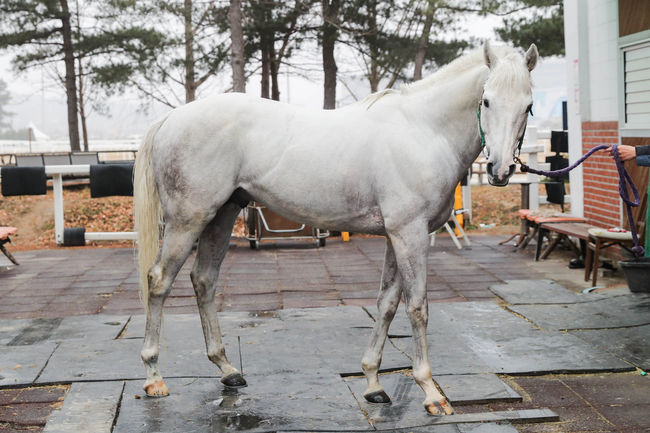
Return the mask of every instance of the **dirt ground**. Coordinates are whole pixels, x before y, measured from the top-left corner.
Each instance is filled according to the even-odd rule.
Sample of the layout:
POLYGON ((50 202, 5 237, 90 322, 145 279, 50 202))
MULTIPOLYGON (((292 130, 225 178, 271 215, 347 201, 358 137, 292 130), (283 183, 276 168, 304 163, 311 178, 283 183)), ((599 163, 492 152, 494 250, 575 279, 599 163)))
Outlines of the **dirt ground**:
MULTIPOLYGON (((0 226, 12 226, 18 228, 18 233, 12 237, 12 243, 9 247, 12 251, 56 248, 54 237, 53 193, 49 189, 46 196, 38 196, 0 197, 0 226)), ((64 215, 66 227, 85 227, 87 231, 133 231, 132 197, 121 197, 91 198, 88 185, 79 185, 64 188, 65 211, 64 215)), ((497 188, 485 185, 472 187, 472 196, 473 218, 471 223, 466 226, 467 230, 487 234, 511 234, 519 230, 519 222, 516 213, 520 203, 520 185, 510 185, 504 188, 497 188), (488 224, 488 228, 480 226, 488 224)), ((133 242, 92 242, 87 247, 131 246, 133 242)), ((235 229, 235 235, 243 236, 244 232, 243 220, 238 220, 235 229)))

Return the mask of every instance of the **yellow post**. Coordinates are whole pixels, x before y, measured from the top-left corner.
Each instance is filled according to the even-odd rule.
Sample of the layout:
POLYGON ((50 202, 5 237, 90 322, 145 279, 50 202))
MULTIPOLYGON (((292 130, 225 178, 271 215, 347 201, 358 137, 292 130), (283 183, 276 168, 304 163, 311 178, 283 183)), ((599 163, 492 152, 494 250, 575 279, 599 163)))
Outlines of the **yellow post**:
MULTIPOLYGON (((460 182, 455 189, 454 202, 454 210, 463 209, 462 194, 462 188, 460 182)), ((455 215, 456 220, 459 225, 463 228, 463 222, 464 218, 462 213, 455 215)), ((461 232, 456 228, 454 229, 456 236, 461 236, 461 232)))
POLYGON ((349 237, 349 232, 343 232, 341 233, 343 242, 349 242, 350 238, 349 237))

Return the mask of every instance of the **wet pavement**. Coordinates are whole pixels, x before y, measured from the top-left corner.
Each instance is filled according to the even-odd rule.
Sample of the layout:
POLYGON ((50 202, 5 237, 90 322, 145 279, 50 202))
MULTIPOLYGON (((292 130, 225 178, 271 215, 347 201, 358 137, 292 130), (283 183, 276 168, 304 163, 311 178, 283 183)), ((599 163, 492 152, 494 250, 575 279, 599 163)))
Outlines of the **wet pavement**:
POLYGON ((234 243, 223 265, 217 300, 226 351, 232 363, 243 371, 249 386, 238 390, 224 389, 215 366, 207 360, 189 272, 191 261, 183 268, 165 308, 164 342, 161 351, 161 368, 172 395, 162 399, 148 399, 142 390, 144 371, 139 355, 144 325, 131 249, 66 249, 15 253, 22 266, 0 273, 0 431, 82 432, 369 431, 508 433, 513 432, 650 432, 650 381, 641 371, 650 368, 650 295, 630 294, 618 276, 600 278, 601 284, 618 284, 619 288, 583 294, 582 271, 566 269, 566 256, 535 263, 530 253, 513 253, 511 246, 499 246, 497 237, 472 236, 473 248, 457 250, 448 238, 440 235, 429 254, 428 289, 430 320, 428 329, 429 353, 434 379, 456 410, 456 416, 428 417, 420 404, 424 396, 411 377, 411 328, 402 305, 391 326, 383 357, 381 381, 393 403, 371 404, 362 399, 365 383, 359 363, 377 312, 375 300, 384 254, 383 239, 357 239, 345 244, 335 240, 319 250, 308 244, 272 244, 253 252, 243 243, 234 243))

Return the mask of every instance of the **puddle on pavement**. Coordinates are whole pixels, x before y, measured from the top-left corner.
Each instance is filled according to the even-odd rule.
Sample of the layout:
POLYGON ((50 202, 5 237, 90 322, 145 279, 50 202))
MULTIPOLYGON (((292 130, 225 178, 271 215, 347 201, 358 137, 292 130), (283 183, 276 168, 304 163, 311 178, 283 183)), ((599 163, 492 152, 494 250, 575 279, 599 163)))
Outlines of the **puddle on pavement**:
POLYGON ((242 407, 244 400, 237 389, 224 389, 221 393, 221 397, 211 401, 207 402, 207 405, 214 406, 215 413, 211 417, 211 425, 218 431, 247 430, 259 427, 261 423, 269 424, 270 420, 255 414, 245 412, 242 407))

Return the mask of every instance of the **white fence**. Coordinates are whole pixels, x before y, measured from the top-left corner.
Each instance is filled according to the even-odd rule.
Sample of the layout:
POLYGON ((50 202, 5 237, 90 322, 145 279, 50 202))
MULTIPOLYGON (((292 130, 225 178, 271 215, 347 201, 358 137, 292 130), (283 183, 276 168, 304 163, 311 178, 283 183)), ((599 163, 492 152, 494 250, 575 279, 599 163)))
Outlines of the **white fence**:
MULTIPOLYGON (((40 140, 36 141, 20 140, 0 140, 0 154, 46 153, 57 152, 70 152, 70 142, 67 140, 40 140)), ((141 142, 141 138, 128 138, 130 139, 104 140, 89 140, 89 151, 113 151, 118 150, 133 151, 137 150, 141 142)))

